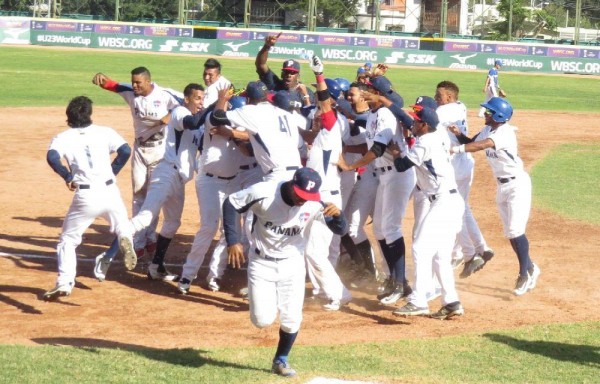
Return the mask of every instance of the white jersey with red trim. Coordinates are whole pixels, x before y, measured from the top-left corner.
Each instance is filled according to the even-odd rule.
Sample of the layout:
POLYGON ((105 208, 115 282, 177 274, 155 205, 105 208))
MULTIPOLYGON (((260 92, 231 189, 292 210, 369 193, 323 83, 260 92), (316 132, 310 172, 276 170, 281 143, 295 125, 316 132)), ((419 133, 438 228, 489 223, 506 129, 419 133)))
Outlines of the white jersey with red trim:
POLYGON ((518 148, 516 134, 517 127, 506 123, 494 130, 489 126, 485 126, 481 132, 476 136, 475 141, 482 141, 488 138, 494 142, 494 147, 485 149, 486 157, 492 169, 493 174, 497 178, 515 177, 525 172, 522 160, 518 155, 518 148))
POLYGON ((112 171, 110 154, 113 153, 126 142, 116 131, 108 127, 93 124, 84 128, 71 128, 58 134, 51 142, 49 150, 56 150, 60 156, 67 161, 72 175, 74 184, 79 185, 105 185, 106 181, 114 179, 115 177, 112 171))
POLYGON ((132 115, 134 127, 135 138, 144 141, 162 130, 166 126, 160 123, 160 119, 169 113, 169 111, 180 105, 180 102, 184 97, 182 93, 168 88, 163 88, 152 82, 153 90, 148 96, 135 95, 133 90, 122 91, 118 91, 119 95, 127 102, 130 107, 132 115))
POLYGON ((254 213, 252 235, 254 246, 259 250, 261 255, 275 258, 304 257, 304 251, 306 242, 305 229, 316 219, 325 221, 321 210, 322 206, 319 202, 308 201, 301 206, 290 207, 282 198, 281 189, 284 182, 274 182, 270 181, 257 183, 246 189, 230 195, 229 200, 236 210, 241 210, 248 206, 250 211, 254 213))
MULTIPOLYGON (((404 140, 398 133, 398 124, 397 120, 393 114, 388 108, 380 107, 379 109, 370 112, 367 118, 366 127, 366 135, 367 144, 370 149, 374 142, 383 143, 386 147, 393 141, 397 142, 402 149, 404 145, 404 140)), ((379 168, 383 167, 394 166, 393 160, 393 156, 386 150, 383 155, 375 160, 375 167, 379 168)))
POLYGON ((284 170, 289 167, 301 167, 300 157, 298 149, 300 138, 296 124, 299 120, 288 112, 267 102, 262 102, 256 105, 246 105, 240 108, 225 113, 233 128, 241 128, 250 132, 250 139, 256 159, 265 174, 275 170, 284 170))

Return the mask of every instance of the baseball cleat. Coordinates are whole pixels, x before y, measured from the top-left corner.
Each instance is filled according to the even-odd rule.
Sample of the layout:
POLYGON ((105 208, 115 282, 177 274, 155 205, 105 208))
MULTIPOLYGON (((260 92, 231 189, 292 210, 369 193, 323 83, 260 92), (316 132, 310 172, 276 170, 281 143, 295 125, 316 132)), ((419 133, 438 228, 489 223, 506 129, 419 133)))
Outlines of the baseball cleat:
POLYGON ((106 253, 104 252, 95 258, 94 276, 101 282, 105 280, 107 272, 110 266, 111 262, 110 260, 105 260, 106 253))
POLYGON ((178 289, 180 293, 185 295, 185 294, 189 293, 190 288, 191 286, 191 282, 190 280, 186 278, 182 278, 178 283, 178 289))
POLYGON ((137 263, 137 256, 134 250, 132 242, 129 238, 125 237, 119 238, 119 247, 124 256, 124 262, 126 269, 130 271, 134 269, 137 263))
POLYGON ((394 290, 388 295, 380 299, 380 303, 386 305, 392 305, 402 298, 406 297, 412 293, 412 288, 406 283, 404 284, 398 284, 394 290))
POLYGON ((476 254, 469 260, 464 263, 463 269, 461 273, 460 272, 459 277, 464 279, 468 277, 482 268, 485 264, 485 262, 482 257, 477 254, 476 254))
POLYGON ((352 300, 352 296, 348 294, 348 296, 343 298, 340 300, 331 300, 322 306, 324 310, 329 311, 339 311, 342 306, 347 304, 352 300))
POLYGON ((530 286, 530 276, 527 272, 527 274, 523 276, 519 275, 516 281, 515 286, 513 293, 518 296, 525 294, 528 290, 530 286))
POLYGON ((179 281, 179 275, 171 273, 162 265, 151 263, 148 267, 147 273, 147 277, 151 280, 172 281, 179 281))
POLYGON ((430 310, 426 307, 418 307, 414 305, 415 304, 409 302, 405 305, 393 311, 393 315, 407 317, 407 316, 428 315, 430 310))
POLYGON ((54 301, 60 297, 68 296, 72 293, 71 292, 72 289, 70 285, 59 285, 57 284, 54 288, 44 293, 43 298, 46 301, 54 301))
POLYGON ((541 273, 541 271, 537 264, 533 263, 533 269, 531 273, 530 274, 530 280, 528 290, 532 290, 536 287, 537 281, 541 273))
POLYGON ((460 316, 464 315, 464 309, 460 302, 458 301, 451 303, 447 304, 440 309, 436 312, 429 316, 436 319, 445 320, 455 316, 460 316))
POLYGON ((220 291, 220 285, 218 279, 214 277, 212 277, 208 279, 207 284, 208 288, 213 292, 217 292, 220 291))
POLYGON ((277 360, 273 362, 272 367, 272 372, 285 377, 291 377, 296 375, 296 370, 292 369, 289 363, 277 360))
POLYGON ((495 254, 493 250, 489 248, 488 248, 483 252, 482 257, 485 262, 486 263, 490 261, 494 256, 495 254))

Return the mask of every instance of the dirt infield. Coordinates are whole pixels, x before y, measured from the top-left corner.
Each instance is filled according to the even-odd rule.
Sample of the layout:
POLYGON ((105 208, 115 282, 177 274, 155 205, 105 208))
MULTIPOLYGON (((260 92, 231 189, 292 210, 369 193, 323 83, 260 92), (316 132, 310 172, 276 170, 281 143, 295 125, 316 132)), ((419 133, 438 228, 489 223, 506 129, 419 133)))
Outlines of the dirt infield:
MULTIPOLYGON (((54 304, 41 301, 42 293, 54 285, 56 276, 55 247, 72 194, 46 163, 45 154, 51 138, 65 127, 64 108, 0 108, 0 117, 4 124, 0 149, 3 154, 0 175, 2 182, 0 230, 0 252, 12 255, 35 255, 44 257, 0 256, 0 321, 0 343, 22 344, 53 343, 72 345, 133 345, 158 348, 209 347, 241 345, 275 346, 277 338, 276 325, 263 330, 254 329, 249 320, 247 303, 233 295, 240 283, 240 272, 232 273, 225 292, 211 293, 195 283, 189 296, 178 295, 175 284, 148 281, 140 268, 129 274, 120 262, 112 266, 106 282, 95 281, 92 271, 94 257, 108 246, 111 239, 106 222, 96 221, 85 234, 83 243, 79 248, 78 284, 72 295, 54 304)), ((305 319, 296 343, 304 345, 323 345, 483 332, 532 324, 558 323, 600 319, 596 306, 600 299, 597 281, 595 250, 600 249, 600 228, 534 208, 528 228, 532 256, 543 271, 535 291, 517 299, 510 293, 518 271, 517 260, 507 240, 503 238, 500 220, 494 203, 495 187, 489 168, 482 154, 477 154, 475 180, 470 200, 473 211, 489 244, 496 252, 496 257, 485 269, 466 280, 456 280, 466 316, 449 322, 423 318, 403 320, 392 316, 391 308, 378 304, 371 294, 355 291, 355 299, 339 313, 328 313, 315 306, 306 306, 305 319)), ((594 128, 600 115, 535 112, 516 112, 513 123, 521 128, 518 132, 521 155, 528 169, 555 146, 565 142, 600 143, 600 131, 594 128)), ((189 249, 198 226, 199 217, 194 185, 190 182, 182 225, 167 257, 176 272, 189 249)), ((131 119, 127 107, 114 108, 96 108, 93 120, 98 124, 112 126, 132 141, 131 119)), ((119 185, 127 204, 131 199, 128 165, 119 177, 119 185)), ((408 235, 413 224, 410 207, 404 227, 408 235)), ((476 127, 482 122, 470 111, 471 126, 476 127)))

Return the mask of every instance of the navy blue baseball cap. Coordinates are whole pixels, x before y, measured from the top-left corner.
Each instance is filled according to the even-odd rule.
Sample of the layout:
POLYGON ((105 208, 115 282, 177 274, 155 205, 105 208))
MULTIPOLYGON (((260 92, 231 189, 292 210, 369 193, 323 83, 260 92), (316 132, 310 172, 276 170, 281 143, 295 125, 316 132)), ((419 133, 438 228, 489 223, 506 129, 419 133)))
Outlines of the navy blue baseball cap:
POLYGON ((246 97, 251 98, 249 99, 263 100, 266 98, 268 89, 264 83, 260 81, 255 81, 253 82, 249 82, 246 88, 245 93, 246 97))
POLYGON ((293 180, 293 188, 296 194, 301 198, 307 201, 321 201, 319 190, 321 186, 321 177, 314 169, 307 167, 299 168, 294 174, 293 180))
POLYGON ((376 76, 378 77, 371 78, 367 85, 373 88, 379 92, 384 95, 392 92, 392 85, 391 83, 386 77, 382 76, 376 76))
POLYGON ((273 97, 273 104, 280 108, 285 110, 290 111, 297 107, 299 109, 302 105, 297 99, 297 98, 292 96, 288 90, 282 90, 275 93, 273 97))
POLYGON ((434 110, 437 109, 438 105, 436 101, 432 98, 428 96, 418 96, 416 100, 414 105, 409 106, 412 107, 415 111, 426 107, 434 110))
POLYGON ((299 73, 300 71, 300 63, 295 60, 290 59, 283 62, 282 71, 287 71, 299 73))
POLYGON ((433 108, 425 107, 420 110, 413 112, 408 113, 416 120, 424 122, 430 126, 431 128, 435 129, 439 123, 439 119, 437 113, 433 108))
POLYGON ((496 61, 495 59, 494 65, 497 65, 501 66, 503 65, 501 60, 497 59, 496 61))

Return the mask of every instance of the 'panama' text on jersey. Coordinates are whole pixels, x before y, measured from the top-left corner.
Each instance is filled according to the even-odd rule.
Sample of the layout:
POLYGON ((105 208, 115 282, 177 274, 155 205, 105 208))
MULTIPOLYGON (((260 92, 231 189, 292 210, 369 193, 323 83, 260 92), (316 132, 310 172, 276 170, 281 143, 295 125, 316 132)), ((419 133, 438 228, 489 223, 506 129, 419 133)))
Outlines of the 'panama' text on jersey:
POLYGON ((265 224, 265 228, 277 234, 288 236, 295 236, 301 233, 302 230, 303 229, 297 226, 286 228, 287 227, 278 226, 274 226, 272 222, 266 222, 265 224))

